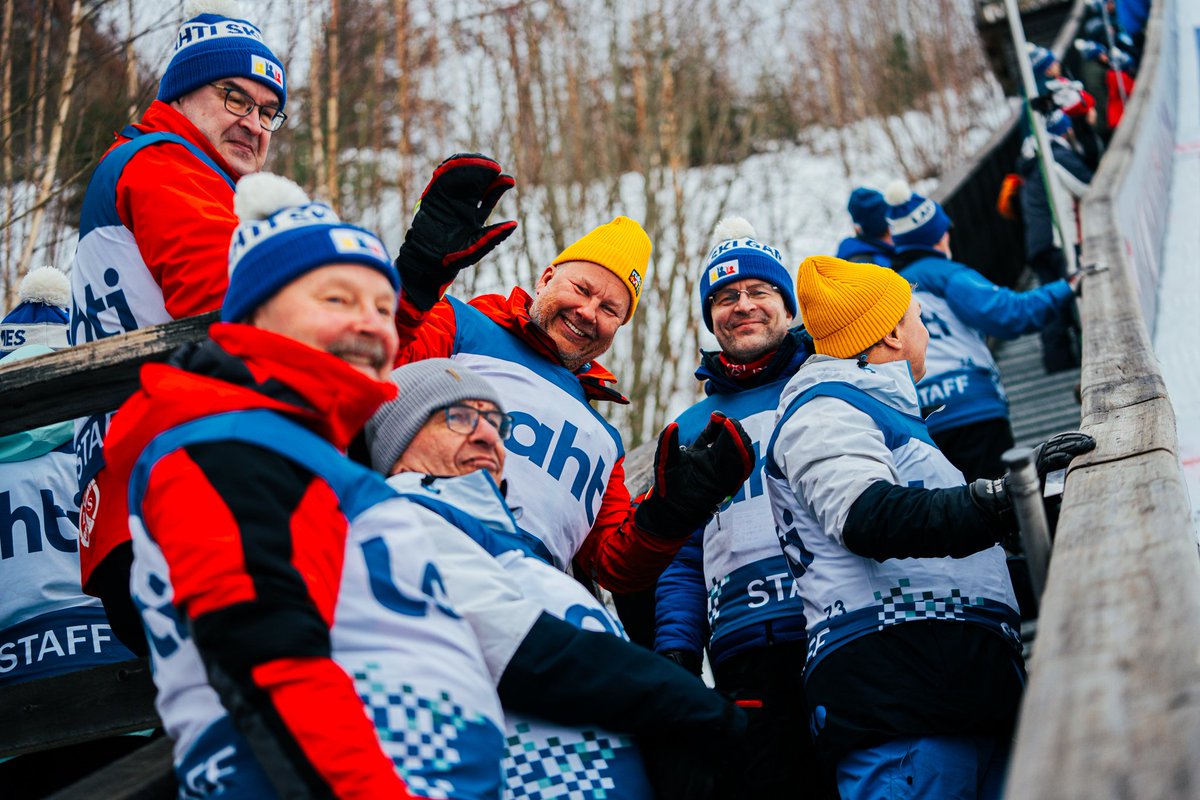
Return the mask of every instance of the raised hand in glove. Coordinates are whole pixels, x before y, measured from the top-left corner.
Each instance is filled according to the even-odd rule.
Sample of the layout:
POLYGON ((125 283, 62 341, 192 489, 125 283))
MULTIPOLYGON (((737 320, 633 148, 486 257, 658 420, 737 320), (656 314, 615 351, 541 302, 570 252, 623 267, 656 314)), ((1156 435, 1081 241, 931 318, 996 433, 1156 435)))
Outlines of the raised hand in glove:
POLYGON ((516 184, 513 177, 503 173, 498 162, 487 156, 473 153, 453 155, 438 166, 420 198, 415 215, 396 260, 404 292, 415 306, 422 311, 430 309, 440 298, 460 270, 476 263, 510 235, 517 227, 517 221, 507 221, 489 225, 484 225, 501 196, 516 184))
POLYGON ((654 484, 635 511, 634 521, 641 529, 668 538, 684 538, 706 523, 711 515, 725 499, 737 492, 753 471, 756 461, 751 441, 738 421, 714 411, 708 424, 690 447, 679 447, 678 425, 672 422, 660 434, 654 460, 654 484))

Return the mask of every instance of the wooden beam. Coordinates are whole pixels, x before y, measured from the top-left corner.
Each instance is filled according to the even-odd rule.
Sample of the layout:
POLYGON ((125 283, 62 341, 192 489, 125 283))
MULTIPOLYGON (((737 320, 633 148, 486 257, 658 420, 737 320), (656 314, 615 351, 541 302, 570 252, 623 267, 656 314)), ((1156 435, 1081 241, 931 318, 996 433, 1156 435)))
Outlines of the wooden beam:
POLYGON ((175 348, 184 343, 200 341, 206 336, 209 325, 218 320, 218 311, 150 327, 0 367, 0 394, 4 397, 6 414, 0 419, 0 436, 117 408, 136 389, 138 368, 147 361, 164 361, 175 348))
POLYGON ((178 790, 173 770, 172 741, 164 736, 151 741, 146 745, 79 781, 49 796, 46 800, 77 800, 81 798, 103 798, 107 800, 175 800, 178 790))
POLYGON ((4 709, 4 724, 0 726, 0 759, 100 738, 162 727, 154 705, 155 691, 148 660, 138 659, 9 686, 0 691, 0 704, 4 709))
POLYGON ((1085 278, 1080 306, 1083 329, 1083 428, 1098 438, 1097 451, 1076 461, 1068 475, 1033 655, 1030 681, 1023 704, 1005 796, 1013 800, 1200 796, 1200 595, 1200 558, 1179 462, 1174 416, 1140 310, 1141 305, 1121 232, 1137 222, 1115 218, 1115 199, 1129 176, 1131 157, 1141 124, 1158 125, 1151 112, 1160 58, 1164 3, 1154 3, 1138 87, 1083 204, 1083 262, 1103 263, 1109 271, 1085 278))

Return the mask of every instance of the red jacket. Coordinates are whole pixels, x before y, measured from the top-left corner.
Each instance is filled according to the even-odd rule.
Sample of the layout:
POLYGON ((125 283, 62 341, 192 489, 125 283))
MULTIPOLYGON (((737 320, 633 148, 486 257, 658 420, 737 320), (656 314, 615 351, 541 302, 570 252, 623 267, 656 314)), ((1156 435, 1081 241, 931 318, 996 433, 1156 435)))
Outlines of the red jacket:
MULTIPOLYGON (((687 538, 666 539, 640 529, 633 522, 634 504, 625 485, 623 458, 618 459, 610 472, 594 522, 575 555, 575 564, 605 588, 618 593, 633 592, 651 587, 687 538)), ((457 323, 454 308, 443 298, 429 312, 421 313, 403 295, 397 320, 401 343, 397 364, 437 357, 454 357, 456 353, 457 323)), ((507 298, 499 295, 484 295, 471 300, 469 305, 481 312, 502 331, 512 335, 546 359, 548 367, 563 368, 553 341, 529 316, 530 295, 515 287, 507 298)), ((611 386, 617 381, 611 372, 592 361, 585 370, 574 374, 588 399, 628 403, 627 399, 611 386)), ((504 397, 506 411, 521 409, 520 397, 504 397)))
MULTIPOLYGON (((228 285, 228 255, 231 238, 238 221, 233 209, 233 189, 219 176, 177 144, 166 144, 144 149, 127 164, 117 184, 116 208, 123 225, 133 234, 145 264, 162 290, 165 307, 173 320, 219 309, 228 285)), ((177 134, 196 145, 235 181, 241 177, 222 157, 203 133, 171 105, 155 100, 135 127, 146 132, 162 131, 177 134)), ((109 151, 129 140, 119 136, 109 151)))
MULTIPOLYGON (((261 739, 301 780, 339 797, 408 797, 403 784, 381 749, 351 680, 331 658, 330 630, 340 582, 348 524, 329 485, 291 460, 256 446, 227 440, 175 449, 153 465, 146 482, 140 518, 167 562, 175 610, 187 624, 209 675, 224 675, 229 681, 210 681, 233 720, 258 754, 261 739)), ((178 352, 173 360, 181 366, 148 364, 141 371, 142 388, 115 413, 106 443, 107 470, 124 487, 138 458, 155 435, 191 420, 235 410, 268 409, 301 423, 342 450, 380 404, 395 395, 395 387, 365 377, 338 358, 278 335, 243 325, 217 324, 210 329, 211 341, 178 352)), ((126 511, 127 491, 101 501, 115 503, 107 512, 126 511)))

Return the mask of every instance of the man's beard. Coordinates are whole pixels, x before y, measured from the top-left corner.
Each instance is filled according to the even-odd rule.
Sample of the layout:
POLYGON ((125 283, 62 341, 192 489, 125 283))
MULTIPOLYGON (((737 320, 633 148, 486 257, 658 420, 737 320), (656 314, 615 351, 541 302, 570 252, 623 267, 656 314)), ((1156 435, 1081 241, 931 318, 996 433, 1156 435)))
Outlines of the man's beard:
POLYGON ((350 335, 338 339, 327 348, 328 352, 349 362, 351 357, 366 358, 373 369, 381 371, 388 366, 388 353, 383 343, 377 340, 350 335))

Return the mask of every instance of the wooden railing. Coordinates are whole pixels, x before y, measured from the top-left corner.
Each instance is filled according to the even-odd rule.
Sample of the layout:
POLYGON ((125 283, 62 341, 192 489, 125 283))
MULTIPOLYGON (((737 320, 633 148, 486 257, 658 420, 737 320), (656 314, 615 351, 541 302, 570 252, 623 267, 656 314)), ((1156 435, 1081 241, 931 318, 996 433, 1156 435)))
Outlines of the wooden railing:
POLYGON ((1200 796, 1200 559, 1179 464, 1174 416, 1151 345, 1122 231, 1137 223, 1114 214, 1115 202, 1126 182, 1142 177, 1129 170, 1142 125, 1156 124, 1156 81, 1173 79, 1163 61, 1164 13, 1173 3, 1160 0, 1154 4, 1137 89, 1083 205, 1083 262, 1105 265, 1108 271, 1086 278, 1080 308, 1083 325, 1082 426, 1098 440, 1097 450, 1074 464, 1069 472, 1034 649, 1030 683, 1024 701, 1006 797, 1011 798, 1176 798, 1200 796))

